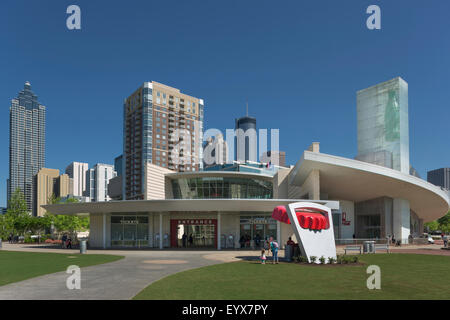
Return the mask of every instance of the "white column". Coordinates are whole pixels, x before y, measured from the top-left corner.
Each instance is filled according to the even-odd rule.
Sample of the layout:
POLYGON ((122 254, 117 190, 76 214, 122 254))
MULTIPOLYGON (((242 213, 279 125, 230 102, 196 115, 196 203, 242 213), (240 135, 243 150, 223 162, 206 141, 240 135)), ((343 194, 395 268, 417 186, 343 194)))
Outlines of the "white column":
POLYGON ((400 240, 404 243, 408 243, 408 238, 410 234, 410 205, 408 200, 397 198, 393 200, 393 230, 396 241, 400 240))
POLYGON ((102 244, 103 242, 103 249, 106 249, 106 213, 103 213, 103 230, 102 234, 103 238, 102 244))
POLYGON ((277 241, 279 245, 280 248, 285 246, 282 244, 281 233, 281 226, 280 221, 277 221, 277 241))
POLYGON ((219 211, 217 214, 217 240, 217 249, 220 250, 221 250, 221 219, 220 221, 221 215, 219 211))
POLYGON ((153 240, 152 231, 151 233, 151 228, 152 224, 151 219, 152 214, 150 213, 148 213, 148 246, 151 247, 152 247, 153 243, 152 238, 153 240))
POLYGON ((163 220, 163 215, 164 214, 160 213, 159 226, 159 232, 160 236, 159 243, 160 241, 159 246, 160 247, 158 248, 163 249, 163 223, 162 218, 163 220))

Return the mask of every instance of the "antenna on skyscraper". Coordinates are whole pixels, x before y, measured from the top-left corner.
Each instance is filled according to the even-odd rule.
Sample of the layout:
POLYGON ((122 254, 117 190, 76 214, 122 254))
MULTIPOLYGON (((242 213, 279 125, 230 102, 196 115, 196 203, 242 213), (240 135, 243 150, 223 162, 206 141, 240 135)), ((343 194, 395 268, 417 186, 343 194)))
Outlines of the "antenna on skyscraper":
POLYGON ((246 102, 246 115, 248 118, 248 99, 246 102))

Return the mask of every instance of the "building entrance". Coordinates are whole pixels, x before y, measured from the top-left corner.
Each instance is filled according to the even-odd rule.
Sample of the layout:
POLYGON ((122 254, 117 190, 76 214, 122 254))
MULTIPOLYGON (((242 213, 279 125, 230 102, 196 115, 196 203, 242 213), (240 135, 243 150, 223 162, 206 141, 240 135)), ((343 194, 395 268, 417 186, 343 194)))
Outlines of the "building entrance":
POLYGON ((217 219, 171 219, 171 247, 186 248, 217 248, 217 219))
POLYGON ((276 221, 269 215, 263 216, 240 216, 240 238, 239 240, 241 248, 254 247, 259 248, 264 246, 264 242, 272 237, 275 239, 277 238, 277 225, 276 221))

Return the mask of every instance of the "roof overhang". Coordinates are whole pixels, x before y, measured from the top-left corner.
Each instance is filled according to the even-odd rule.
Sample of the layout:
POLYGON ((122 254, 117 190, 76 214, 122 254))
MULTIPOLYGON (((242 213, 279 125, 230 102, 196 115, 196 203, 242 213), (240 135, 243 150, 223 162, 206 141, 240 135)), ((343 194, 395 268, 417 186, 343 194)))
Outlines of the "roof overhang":
POLYGON ((399 198, 409 200, 411 209, 425 222, 434 220, 446 214, 449 209, 449 197, 447 193, 431 183, 411 175, 392 169, 356 160, 316 152, 306 151, 291 172, 289 178, 289 183, 301 187, 313 169, 319 170, 320 180, 320 192, 328 194, 328 199, 348 200, 358 202, 382 197, 399 198))
POLYGON ((118 201, 79 203, 72 203, 45 205, 41 206, 53 214, 72 215, 84 215, 106 213, 145 213, 184 212, 271 212, 276 206, 285 205, 296 202, 303 201, 313 202, 327 206, 332 209, 339 209, 339 201, 317 200, 318 201, 291 199, 287 200, 279 199, 191 199, 163 199, 161 200, 140 200, 118 201))

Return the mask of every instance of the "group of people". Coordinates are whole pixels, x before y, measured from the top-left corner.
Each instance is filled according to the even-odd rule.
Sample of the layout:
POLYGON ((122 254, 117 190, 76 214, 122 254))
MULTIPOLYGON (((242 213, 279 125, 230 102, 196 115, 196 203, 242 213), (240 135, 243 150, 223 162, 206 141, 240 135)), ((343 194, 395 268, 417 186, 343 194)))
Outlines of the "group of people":
POLYGON ((193 235, 191 234, 188 236, 187 234, 183 234, 182 239, 182 244, 185 249, 187 247, 187 243, 189 243, 189 246, 192 247, 193 243, 193 235))
MULTIPOLYGON (((273 264, 277 264, 279 263, 278 254, 279 246, 277 242, 272 238, 274 237, 270 237, 268 241, 266 241, 266 243, 265 248, 267 245, 269 252, 272 252, 272 262, 273 264)), ((260 259, 262 264, 265 264, 267 259, 266 253, 266 249, 262 247, 260 259)))
POLYGON ((17 235, 13 235, 11 232, 8 237, 8 242, 11 244, 20 242, 19 241, 19 236, 17 235))
MULTIPOLYGON (((251 243, 251 236, 248 234, 243 234, 240 238, 239 243, 240 241, 240 246, 241 248, 250 247, 251 243)), ((266 241, 264 242, 262 236, 258 233, 253 237, 254 244, 256 248, 260 248, 262 245, 262 243, 268 242, 266 241)))
POLYGON ((64 234, 62 237, 62 242, 61 244, 63 249, 65 248, 69 249, 68 248, 72 249, 72 240, 71 238, 66 235, 68 234, 64 234))

